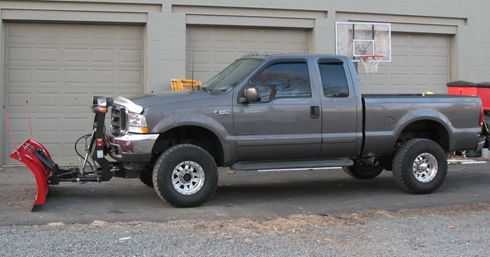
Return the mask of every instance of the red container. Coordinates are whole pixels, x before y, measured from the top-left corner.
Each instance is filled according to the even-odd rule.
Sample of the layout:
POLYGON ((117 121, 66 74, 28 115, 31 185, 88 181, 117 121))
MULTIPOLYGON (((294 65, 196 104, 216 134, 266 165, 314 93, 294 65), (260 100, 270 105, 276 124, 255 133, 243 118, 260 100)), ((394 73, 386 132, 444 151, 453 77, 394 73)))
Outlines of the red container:
POLYGON ((447 83, 448 89, 448 95, 458 95, 479 96, 482 102, 484 111, 490 111, 490 82, 476 83, 465 81, 456 81, 447 83))

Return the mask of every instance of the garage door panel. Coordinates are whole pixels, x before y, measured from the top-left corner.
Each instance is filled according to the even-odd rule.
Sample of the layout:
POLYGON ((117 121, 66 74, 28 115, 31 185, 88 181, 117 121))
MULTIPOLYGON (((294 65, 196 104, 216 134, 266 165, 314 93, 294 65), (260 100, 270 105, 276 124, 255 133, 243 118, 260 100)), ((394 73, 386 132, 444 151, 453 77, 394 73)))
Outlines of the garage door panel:
POLYGON ((441 87, 440 83, 438 83, 436 82, 442 81, 446 81, 442 86, 442 89, 445 91, 442 93, 447 93, 447 86, 446 88, 447 78, 447 73, 431 73, 430 76, 430 84, 434 86, 434 87, 436 86, 441 87))
POLYGON ((114 48, 110 47, 106 48, 96 48, 92 49, 91 56, 92 54, 92 62, 96 64, 109 63, 107 64, 113 65, 117 61, 116 58, 116 53, 114 48))
POLYGON ((87 80, 88 72, 86 69, 64 69, 61 79, 63 79, 65 87, 69 87, 74 84, 79 85, 83 85, 85 84, 87 80))
POLYGON ((426 73, 420 74, 416 74, 416 73, 412 75, 412 81, 414 85, 425 85, 429 84, 429 74, 424 74, 426 73))
POLYGON ((95 69, 91 71, 91 78, 88 80, 93 84, 97 86, 103 86, 103 84, 107 83, 111 84, 115 83, 116 74, 116 70, 96 69, 95 69))
POLYGON ((66 133, 71 132, 75 132, 76 134, 74 135, 81 135, 76 133, 79 133, 81 127, 86 127, 86 119, 82 118, 71 118, 69 119, 65 119, 64 125, 63 128, 65 132, 66 133))
POLYGON ((31 69, 29 68, 12 68, 8 67, 6 71, 7 80, 5 81, 8 83, 17 83, 25 85, 28 83, 30 83, 32 79, 31 74, 31 69))
POLYGON ((309 32, 302 30, 276 29, 246 28, 210 27, 187 27, 187 77, 193 77, 200 80, 205 81, 219 72, 233 61, 245 54, 256 52, 281 53, 309 53, 308 42, 309 32))
MULTIPOLYGON (((25 101, 29 99, 34 137, 46 145, 59 162, 66 163, 77 163, 73 149, 73 143, 80 136, 91 130, 93 115, 88 108, 93 95, 124 96, 135 96, 143 94, 143 28, 136 26, 98 25, 10 23, 6 27, 6 90, 8 107, 14 128, 17 132, 16 139, 20 141, 28 137, 25 106, 25 101)), ((7 154, 12 150, 8 140, 5 146, 7 154)), ((5 162, 11 162, 7 157, 5 162)))
POLYGON ((449 36, 443 35, 417 34, 403 33, 392 33, 392 50, 393 54, 391 63, 381 63, 377 74, 365 74, 363 64, 358 64, 359 76, 361 84, 361 89, 363 93, 420 93, 426 91, 431 91, 435 93, 447 93, 446 83, 450 80, 450 40, 449 36))
POLYGON ((450 58, 447 56, 442 56, 433 55, 430 59, 431 64, 433 67, 446 69, 447 68, 447 64, 450 62, 450 58))
POLYGON ((75 48, 69 47, 67 47, 63 49, 63 60, 65 64, 72 65, 77 65, 80 63, 86 63, 90 60, 87 60, 87 56, 90 54, 90 50, 88 48, 84 47, 79 47, 75 48))
POLYGON ((13 62, 20 62, 22 61, 27 62, 31 61, 32 56, 32 52, 30 47, 13 46, 11 47, 7 47, 6 50, 6 62, 7 64, 13 62))
POLYGON ((449 46, 444 46, 440 47, 432 47, 430 51, 432 56, 447 56, 447 51, 449 48, 449 46))
POLYGON ((62 72, 60 69, 52 68, 54 69, 36 69, 32 71, 31 70, 32 74, 35 83, 41 83, 39 84, 48 83, 59 83, 62 72))
POLYGON ((409 62, 412 66, 421 67, 426 67, 430 65, 431 61, 434 59, 426 55, 417 55, 417 54, 409 57, 408 64, 409 62))
POLYGON ((403 85, 403 82, 409 80, 409 74, 403 73, 398 74, 396 73, 392 73, 391 76, 391 80, 393 85, 403 85))
POLYGON ((120 83, 123 84, 130 86, 133 85, 139 85, 142 80, 142 74, 140 70, 120 70, 120 72, 119 77, 121 81, 120 83))
POLYGON ((411 46, 415 48, 420 47, 425 48, 429 47, 430 42, 430 38, 426 36, 413 36, 409 37, 411 42, 410 43, 411 46))
POLYGON ((138 67, 142 65, 143 60, 142 59, 143 54, 141 49, 129 49, 131 48, 125 49, 123 48, 119 50, 119 62, 124 65, 134 65, 138 67))

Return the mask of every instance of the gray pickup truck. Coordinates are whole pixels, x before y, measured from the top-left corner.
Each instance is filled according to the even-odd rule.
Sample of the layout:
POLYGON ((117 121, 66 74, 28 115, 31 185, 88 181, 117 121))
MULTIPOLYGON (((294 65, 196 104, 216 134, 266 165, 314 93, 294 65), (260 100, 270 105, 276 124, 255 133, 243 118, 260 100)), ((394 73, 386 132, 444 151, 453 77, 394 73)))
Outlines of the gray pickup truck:
POLYGON ((112 131, 107 137, 110 147, 110 156, 120 163, 126 177, 139 177, 146 184, 153 187, 158 195, 172 205, 181 207, 198 206, 207 200, 216 190, 218 178, 218 167, 230 167, 237 170, 305 170, 341 167, 351 176, 360 179, 373 179, 384 170, 392 171, 396 184, 406 191, 417 194, 431 193, 442 185, 447 171, 447 154, 451 151, 481 149, 485 143, 485 137, 482 133, 482 105, 479 97, 470 97, 439 95, 361 95, 356 71, 351 60, 346 57, 330 55, 272 55, 245 57, 237 60, 203 85, 200 91, 172 93, 129 100, 121 97, 115 100, 111 120, 112 131))

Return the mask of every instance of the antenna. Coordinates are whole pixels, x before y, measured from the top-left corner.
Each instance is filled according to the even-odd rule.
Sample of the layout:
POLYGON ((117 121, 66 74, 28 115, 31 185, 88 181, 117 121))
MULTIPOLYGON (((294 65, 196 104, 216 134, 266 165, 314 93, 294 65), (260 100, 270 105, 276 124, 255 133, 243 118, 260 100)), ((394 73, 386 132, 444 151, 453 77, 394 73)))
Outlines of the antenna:
POLYGON ((26 98, 26 100, 25 109, 27 117, 28 124, 28 128, 27 128, 29 133, 32 139, 33 135, 32 130, 32 125, 30 113, 29 102, 26 98))

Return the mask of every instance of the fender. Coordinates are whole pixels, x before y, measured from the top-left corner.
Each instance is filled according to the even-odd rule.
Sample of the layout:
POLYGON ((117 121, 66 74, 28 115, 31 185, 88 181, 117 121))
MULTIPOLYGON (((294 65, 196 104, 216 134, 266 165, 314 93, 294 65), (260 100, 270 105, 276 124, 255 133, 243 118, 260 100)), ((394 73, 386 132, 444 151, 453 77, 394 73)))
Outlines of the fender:
POLYGON ((193 113, 191 114, 186 114, 185 116, 175 115, 167 116, 159 121, 156 125, 152 128, 151 133, 156 133, 160 134, 165 132, 171 129, 184 126, 192 126, 201 127, 210 131, 217 136, 220 142, 223 149, 224 158, 224 162, 227 163, 236 157, 236 151, 234 145, 234 139, 229 134, 225 127, 220 123, 214 119, 208 116, 198 113, 193 113))
MULTIPOLYGON (((391 146, 395 145, 396 141, 399 137, 404 129, 411 124, 418 121, 422 121, 426 120, 435 122, 441 125, 445 129, 448 134, 450 145, 453 140, 453 135, 455 130, 450 121, 445 115, 439 112, 432 109, 418 109, 409 112, 400 119, 395 126, 394 131, 395 136, 392 140, 391 146)), ((448 147, 451 148, 451 146, 448 147)))

